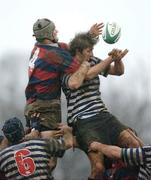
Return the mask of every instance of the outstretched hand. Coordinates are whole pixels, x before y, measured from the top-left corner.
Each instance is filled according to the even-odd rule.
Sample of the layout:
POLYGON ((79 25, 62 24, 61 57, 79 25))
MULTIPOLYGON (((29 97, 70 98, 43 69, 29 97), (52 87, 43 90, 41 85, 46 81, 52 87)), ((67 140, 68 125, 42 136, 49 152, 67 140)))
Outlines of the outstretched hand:
POLYGON ((96 24, 92 25, 89 31, 89 34, 93 37, 97 37, 102 34, 103 29, 104 25, 104 23, 98 23, 100 24, 94 23, 96 24))
POLYGON ((110 56, 112 56, 114 62, 115 61, 120 61, 128 52, 128 50, 126 49, 122 51, 123 50, 117 49, 113 49, 112 51, 107 54, 110 56))

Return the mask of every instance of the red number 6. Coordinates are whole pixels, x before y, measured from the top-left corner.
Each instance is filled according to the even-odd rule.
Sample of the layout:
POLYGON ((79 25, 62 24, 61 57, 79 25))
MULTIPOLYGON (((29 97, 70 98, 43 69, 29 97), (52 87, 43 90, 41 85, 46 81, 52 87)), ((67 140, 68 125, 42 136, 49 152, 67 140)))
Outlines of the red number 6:
POLYGON ((19 173, 23 176, 28 176, 34 173, 36 168, 34 161, 31 157, 25 157, 31 154, 29 150, 27 149, 23 149, 16 151, 16 153, 14 155, 14 156, 17 166, 19 173))

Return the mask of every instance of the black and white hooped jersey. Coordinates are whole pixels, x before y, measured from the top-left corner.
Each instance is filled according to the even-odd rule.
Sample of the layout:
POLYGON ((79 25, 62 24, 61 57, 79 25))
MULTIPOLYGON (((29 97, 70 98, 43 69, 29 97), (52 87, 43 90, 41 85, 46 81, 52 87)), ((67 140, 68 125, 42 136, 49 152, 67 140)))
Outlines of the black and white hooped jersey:
POLYGON ((135 148, 123 148, 122 151, 122 158, 124 162, 125 163, 130 166, 139 166, 139 169, 138 180, 151 180, 151 146, 143 146, 145 147, 135 148))
MULTIPOLYGON (((97 114, 101 111, 107 111, 107 109, 101 98, 100 85, 100 81, 99 76, 94 77, 94 78, 89 80, 85 80, 82 85, 78 89, 72 90, 68 87, 68 80, 70 77, 70 75, 63 75, 62 82, 62 88, 67 100, 67 112, 68 110, 67 116, 67 120, 69 125, 73 123, 76 119, 76 118, 80 118, 83 119, 91 117, 97 114)), ((99 63, 100 63, 101 60, 95 57, 94 57, 89 61, 91 64, 91 66, 93 66, 99 63)), ((104 74, 100 72, 101 75, 105 76, 107 75, 105 71, 104 74)))
POLYGON ((31 140, 15 145, 8 147, 0 151, 0 169, 5 175, 8 180, 13 180, 17 179, 22 180, 50 180, 52 176, 51 175, 49 164, 50 159, 52 156, 61 157, 62 157, 65 151, 65 149, 63 141, 54 139, 46 140, 48 141, 44 140, 40 139, 41 140, 31 140))

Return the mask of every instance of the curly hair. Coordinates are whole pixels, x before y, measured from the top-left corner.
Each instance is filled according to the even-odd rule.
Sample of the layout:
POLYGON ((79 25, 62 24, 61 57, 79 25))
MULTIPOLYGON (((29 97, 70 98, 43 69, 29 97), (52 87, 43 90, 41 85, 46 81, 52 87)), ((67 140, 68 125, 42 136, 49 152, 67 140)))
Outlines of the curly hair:
POLYGON ((81 54, 83 50, 87 48, 93 48, 94 44, 95 46, 98 41, 98 39, 94 38, 91 37, 89 33, 79 33, 77 34, 76 34, 74 38, 70 41, 69 46, 69 50, 72 56, 75 56, 77 51, 81 52, 81 54))

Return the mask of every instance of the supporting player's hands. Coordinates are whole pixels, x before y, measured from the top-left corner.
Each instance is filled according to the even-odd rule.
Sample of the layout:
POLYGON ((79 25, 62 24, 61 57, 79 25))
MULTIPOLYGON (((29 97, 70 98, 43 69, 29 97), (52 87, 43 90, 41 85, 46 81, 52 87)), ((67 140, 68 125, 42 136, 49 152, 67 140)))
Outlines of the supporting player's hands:
POLYGON ((95 151, 93 152, 98 151, 98 144, 102 144, 97 142, 92 142, 93 143, 90 143, 88 152, 89 151, 90 152, 91 151, 95 151))
POLYGON ((78 147, 78 142, 77 144, 76 138, 77 137, 73 136, 72 128, 65 124, 59 124, 59 128, 63 130, 63 136, 67 149, 70 148, 78 147))
POLYGON ((94 38, 97 37, 102 34, 103 29, 104 25, 104 23, 102 22, 98 24, 98 23, 93 24, 90 29, 89 32, 89 33, 93 39, 94 38))
POLYGON ((31 131, 31 132, 25 135, 24 140, 26 140, 37 139, 39 136, 39 131, 38 131, 34 129, 32 130, 31 131))
POLYGON ((28 132, 26 129, 26 134, 24 138, 26 140, 34 139, 38 138, 40 134, 38 130, 39 121, 40 113, 33 113, 30 118, 31 124, 31 129, 28 128, 28 132))

